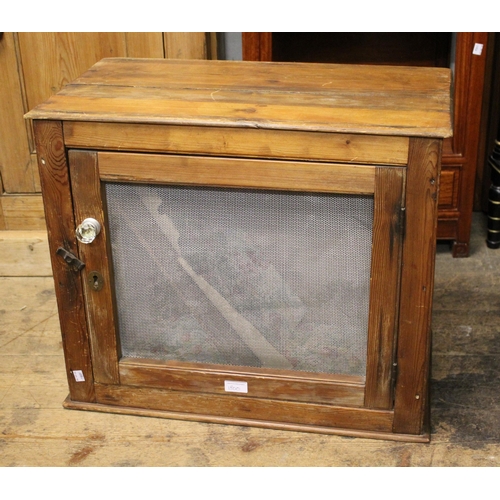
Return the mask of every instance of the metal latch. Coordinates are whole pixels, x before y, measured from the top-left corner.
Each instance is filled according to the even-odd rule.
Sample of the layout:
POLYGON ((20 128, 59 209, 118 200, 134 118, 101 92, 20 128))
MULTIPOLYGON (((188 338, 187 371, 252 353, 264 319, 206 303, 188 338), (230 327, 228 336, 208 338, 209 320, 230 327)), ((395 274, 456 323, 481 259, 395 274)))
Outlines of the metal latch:
POLYGON ((56 250, 56 254, 62 257, 67 264, 71 266, 76 270, 78 271, 82 270, 85 266, 85 264, 81 261, 74 255, 73 254, 62 247, 60 247, 56 250))

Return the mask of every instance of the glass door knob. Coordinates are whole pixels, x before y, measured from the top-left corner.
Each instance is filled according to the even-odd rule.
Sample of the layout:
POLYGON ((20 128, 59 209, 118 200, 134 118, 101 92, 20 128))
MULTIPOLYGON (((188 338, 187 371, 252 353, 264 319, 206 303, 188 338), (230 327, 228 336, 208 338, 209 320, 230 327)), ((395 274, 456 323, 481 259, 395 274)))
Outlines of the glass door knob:
POLYGON ((81 243, 88 244, 92 243, 99 233, 100 233, 101 227, 100 223, 96 220, 92 218, 87 218, 76 228, 76 237, 81 243))

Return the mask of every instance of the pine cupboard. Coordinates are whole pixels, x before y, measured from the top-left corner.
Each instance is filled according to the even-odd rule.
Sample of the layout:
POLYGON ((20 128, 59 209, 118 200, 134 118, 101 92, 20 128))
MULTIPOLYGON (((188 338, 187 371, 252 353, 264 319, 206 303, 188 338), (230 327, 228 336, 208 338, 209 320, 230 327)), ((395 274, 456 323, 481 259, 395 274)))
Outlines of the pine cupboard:
POLYGON ((69 386, 66 408, 421 442, 429 441, 429 397, 430 329, 442 141, 451 136, 451 77, 449 69, 213 61, 113 58, 100 61, 56 95, 26 114, 33 122, 69 386))

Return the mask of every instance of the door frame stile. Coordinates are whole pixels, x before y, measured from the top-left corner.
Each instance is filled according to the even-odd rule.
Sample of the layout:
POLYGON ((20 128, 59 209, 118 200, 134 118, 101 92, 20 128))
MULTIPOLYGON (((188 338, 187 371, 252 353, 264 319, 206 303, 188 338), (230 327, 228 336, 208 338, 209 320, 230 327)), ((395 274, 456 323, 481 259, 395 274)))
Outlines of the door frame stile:
POLYGON ((57 252, 60 247, 79 258, 78 248, 75 233, 75 224, 73 210, 73 200, 63 133, 62 122, 49 120, 34 120, 37 156, 42 189, 50 252, 64 350, 67 376, 71 399, 76 401, 95 402, 95 396, 93 372, 84 302, 81 273, 65 261, 57 252))

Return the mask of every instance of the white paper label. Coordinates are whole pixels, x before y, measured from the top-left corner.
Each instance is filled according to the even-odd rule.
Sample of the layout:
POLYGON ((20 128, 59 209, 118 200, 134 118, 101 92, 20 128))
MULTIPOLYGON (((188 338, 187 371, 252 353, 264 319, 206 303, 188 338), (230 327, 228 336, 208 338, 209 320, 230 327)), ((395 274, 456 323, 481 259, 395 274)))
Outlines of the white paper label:
POLYGON ((482 53, 483 48, 483 44, 475 43, 473 50, 473 54, 476 55, 481 55, 482 53))
POLYGON ((73 372, 72 372, 76 382, 84 382, 85 380, 83 373, 81 370, 73 370, 73 372))
POLYGON ((225 381, 224 383, 226 392, 248 393, 248 383, 246 382, 232 381, 225 381))

